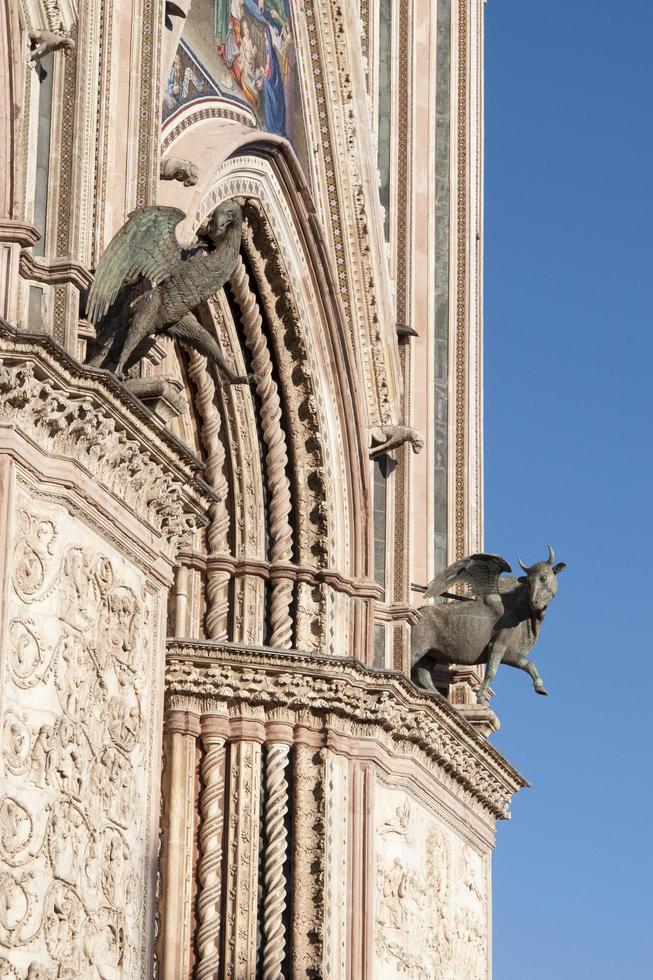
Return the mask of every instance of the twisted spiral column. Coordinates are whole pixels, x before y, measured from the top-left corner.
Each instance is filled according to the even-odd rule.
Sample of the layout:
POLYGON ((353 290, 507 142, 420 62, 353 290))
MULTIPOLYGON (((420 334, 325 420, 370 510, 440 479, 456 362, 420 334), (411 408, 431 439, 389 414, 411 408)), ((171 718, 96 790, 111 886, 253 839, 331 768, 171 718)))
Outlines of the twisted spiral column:
POLYGON ((263 931, 264 942, 262 962, 263 970, 263 980, 280 980, 285 953, 285 929, 283 918, 286 902, 286 884, 284 876, 284 865, 286 861, 288 844, 285 818, 288 811, 288 785, 285 772, 289 759, 290 745, 283 743, 272 743, 267 746, 266 767, 266 811, 265 818, 266 846, 264 872, 264 888, 263 931))
MULTIPOLYGON (((246 344, 251 355, 252 369, 260 378, 256 389, 261 405, 261 429, 266 448, 265 464, 270 497, 270 513, 271 563, 288 562, 292 559, 292 531, 290 516, 292 506, 289 481, 286 475, 288 457, 285 433, 282 424, 281 404, 277 385, 272 376, 273 366, 268 344, 262 329, 262 316, 243 261, 240 257, 229 283, 241 313, 241 320, 246 344)), ((275 577, 272 582, 270 612, 271 629, 270 646, 289 650, 292 640, 292 624, 290 609, 293 593, 293 581, 283 577, 275 577)))
POLYGON ((221 892, 222 848, 222 838, 224 815, 224 735, 217 732, 209 732, 202 735, 204 751, 201 767, 201 775, 203 786, 200 803, 201 819, 199 833, 200 858, 198 868, 199 887, 198 906, 198 925, 196 937, 198 954, 194 976, 196 980, 213 980, 218 976, 221 892))
MULTIPOLYGON (((221 425, 220 414, 215 403, 215 384, 207 368, 207 358, 193 350, 189 357, 188 371, 196 389, 196 403, 202 420, 201 437, 207 455, 205 475, 208 483, 222 498, 209 507, 210 524, 207 535, 209 554, 229 554, 228 536, 229 528, 229 516, 226 505, 227 491, 227 482, 224 472, 225 452, 219 436, 221 425)), ((207 595, 206 629, 209 638, 215 640, 227 640, 228 598, 229 572, 208 568, 206 585, 207 595)))

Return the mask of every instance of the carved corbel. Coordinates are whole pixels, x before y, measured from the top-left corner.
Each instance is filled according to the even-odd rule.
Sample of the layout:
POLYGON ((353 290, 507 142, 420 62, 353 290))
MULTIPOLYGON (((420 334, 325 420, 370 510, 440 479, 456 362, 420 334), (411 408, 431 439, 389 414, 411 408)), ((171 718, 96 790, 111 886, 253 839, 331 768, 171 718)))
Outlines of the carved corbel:
POLYGON ((172 157, 168 157, 161 160, 160 167, 160 179, 165 180, 175 180, 180 182, 187 187, 193 186, 197 184, 199 177, 199 169, 191 161, 172 157))
POLYGON ((28 63, 40 63, 42 59, 52 52, 62 50, 67 54, 74 53, 76 46, 74 39, 63 34, 47 30, 38 30, 29 32, 31 50, 28 59, 28 63))
POLYGON ((374 427, 370 431, 370 459, 374 460, 392 451, 407 442, 411 444, 412 449, 415 454, 420 453, 424 445, 424 438, 421 432, 414 428, 406 426, 383 425, 374 427))

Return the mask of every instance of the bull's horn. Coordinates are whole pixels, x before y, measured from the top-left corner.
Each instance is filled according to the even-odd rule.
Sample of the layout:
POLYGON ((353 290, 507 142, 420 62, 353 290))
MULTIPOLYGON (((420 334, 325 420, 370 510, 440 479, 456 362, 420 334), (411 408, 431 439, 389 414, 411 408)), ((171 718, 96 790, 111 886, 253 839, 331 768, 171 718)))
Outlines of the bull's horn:
POLYGON ((518 562, 520 566, 525 573, 529 573, 529 567, 523 563, 523 562, 520 557, 519 559, 518 557, 518 562))
POLYGON ((555 558, 554 551, 551 545, 548 545, 549 554, 548 563, 553 566, 554 558, 555 558))

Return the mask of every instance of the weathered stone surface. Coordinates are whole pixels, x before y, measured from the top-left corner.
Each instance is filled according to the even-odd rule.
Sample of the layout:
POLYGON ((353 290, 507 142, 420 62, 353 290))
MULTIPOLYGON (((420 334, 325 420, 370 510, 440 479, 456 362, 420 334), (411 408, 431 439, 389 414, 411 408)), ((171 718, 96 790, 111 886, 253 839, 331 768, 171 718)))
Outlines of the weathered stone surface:
POLYGON ((5 600, 2 715, 2 798, 0 802, 0 865, 7 907, 0 919, 0 947, 10 950, 16 966, 37 958, 59 967, 59 976, 146 976, 150 960, 153 907, 151 855, 156 835, 160 746, 161 641, 163 628, 162 589, 93 529, 19 479, 14 483, 5 600))

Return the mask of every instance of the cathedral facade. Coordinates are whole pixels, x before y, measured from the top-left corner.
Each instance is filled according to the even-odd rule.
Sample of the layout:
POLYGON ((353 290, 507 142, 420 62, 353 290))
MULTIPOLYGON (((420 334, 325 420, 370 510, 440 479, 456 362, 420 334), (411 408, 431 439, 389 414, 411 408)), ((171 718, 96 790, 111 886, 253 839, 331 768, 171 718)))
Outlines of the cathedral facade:
MULTIPOLYGON (((428 581, 449 562, 482 549, 482 231, 483 0, 0 0, 0 63, 6 97, 0 116, 0 665, 0 978, 84 978, 410 980, 489 980, 491 973, 491 861, 496 821, 508 817, 511 797, 526 782, 488 742, 497 719, 476 703, 479 668, 442 669, 433 694, 411 682, 410 637, 428 581), (155 326, 121 371, 96 355, 101 341, 95 299, 120 243, 146 212, 185 258, 215 256, 211 228, 232 201, 243 224, 225 284, 186 309, 187 336, 155 326), (195 341, 200 332, 219 348, 221 363, 195 341)), ((158 230, 137 245, 160 261, 158 230)))

